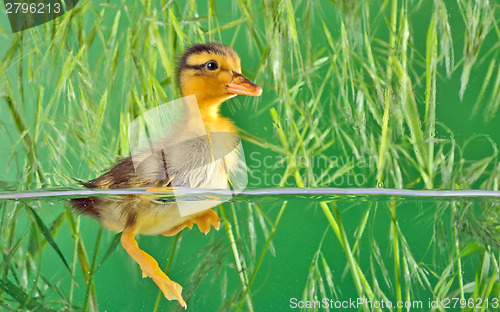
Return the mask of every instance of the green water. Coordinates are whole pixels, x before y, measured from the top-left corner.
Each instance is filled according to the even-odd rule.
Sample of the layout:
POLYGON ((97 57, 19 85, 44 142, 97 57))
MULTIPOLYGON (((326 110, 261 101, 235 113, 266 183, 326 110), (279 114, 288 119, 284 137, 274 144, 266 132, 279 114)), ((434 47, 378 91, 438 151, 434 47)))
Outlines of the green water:
POLYGON ((243 73, 265 89, 261 98, 236 97, 223 105, 222 113, 233 120, 240 130, 248 172, 247 191, 216 208, 222 222, 221 230, 204 235, 195 227, 175 237, 138 237, 139 246, 153 256, 172 279, 182 285, 189 311, 430 311, 429 302, 459 299, 476 304, 461 307, 454 301, 441 311, 497 311, 494 302, 500 297, 498 196, 500 125, 499 9, 495 1, 269 1, 112 1, 93 1, 80 2, 70 14, 38 27, 12 34, 4 7, 0 5, 0 195, 0 311, 181 311, 177 301, 167 302, 151 279, 142 279, 139 267, 120 246, 117 234, 102 228, 94 219, 74 213, 66 201, 82 189, 72 178, 88 180, 101 174, 118 159, 129 155, 128 126, 133 119, 151 109, 178 97, 174 74, 176 57, 191 43, 216 40, 232 46, 241 56, 243 73), (365 297, 375 302, 405 300, 422 302, 422 308, 336 308, 336 304, 365 297), (335 300, 334 307, 293 308, 323 298, 335 300), (443 195, 442 191, 490 191, 473 196, 456 193, 443 195), (423 190, 431 193, 401 194, 390 190, 423 190), (284 192, 286 186, 299 192, 284 192))
MULTIPOLYGON (((391 239, 387 237, 391 226, 389 206, 393 202, 398 208, 398 224, 404 239, 400 244, 405 249, 403 261, 415 275, 421 268, 430 283, 435 283, 448 264, 455 249, 452 224, 461 232, 460 240, 469 242, 468 248, 472 253, 462 265, 463 280, 474 283, 477 263, 481 258, 477 253, 481 246, 489 246, 494 249, 500 247, 500 234, 492 220, 497 214, 488 207, 498 207, 498 199, 487 197, 473 199, 465 197, 445 198, 436 197, 420 198, 405 198, 390 196, 337 195, 333 196, 318 194, 276 196, 271 195, 236 196, 232 204, 226 204, 226 209, 238 216, 238 221, 230 220, 233 233, 242 235, 236 245, 241 246, 247 264, 255 263, 262 251, 266 235, 259 225, 260 209, 265 209, 265 216, 272 221, 276 220, 279 208, 274 202, 286 200, 288 204, 284 212, 253 283, 252 304, 255 310, 290 310, 293 298, 304 301, 304 288, 307 283, 314 283, 314 288, 326 287, 325 294, 319 300, 326 298, 340 302, 358 297, 347 270, 340 243, 333 238, 333 233, 319 206, 319 202, 335 202, 347 235, 358 238, 353 240, 359 247, 355 253, 361 268, 374 268, 366 278, 381 281, 380 289, 389 293, 393 288, 391 239), (328 278, 323 261, 329 265, 334 288, 328 289, 328 278), (366 225, 361 236, 360 217, 366 217, 366 225), (419 268, 411 268, 411 261, 416 261, 419 268), (249 236, 255 231, 254 246, 249 236)), ((176 241, 176 250, 169 276, 183 285, 190 309, 197 311, 216 310, 226 302, 223 295, 230 296, 233 287, 239 286, 228 241, 228 231, 223 228, 206 236, 194 229, 183 233, 176 241)), ((99 311, 151 311, 159 291, 150 279, 141 279, 138 267, 119 246, 95 272, 93 279, 96 288, 99 311)), ((70 196, 47 197, 42 200, 3 201, 3 220, 11 220, 11 214, 5 207, 17 207, 18 211, 15 241, 25 239, 22 245, 31 246, 32 241, 30 224, 24 205, 34 207, 39 215, 48 222, 58 218, 66 198, 76 197, 70 196)), ((100 264, 116 235, 108 230, 99 234, 99 225, 89 218, 84 217, 77 222, 90 259, 94 258, 94 246, 98 244, 96 263, 100 264)), ((39 256, 35 256, 36 268, 65 294, 71 282, 61 259, 48 245, 39 256)), ((172 249, 173 238, 143 236, 138 240, 141 247, 156 258, 163 267, 172 249)), ((74 246, 70 231, 67 224, 63 223, 57 232, 56 241, 64 257, 70 261, 74 246)), ((428 305, 433 295, 425 286, 414 283, 412 287, 411 301, 428 305)), ((59 309, 65 305, 61 298, 50 290, 44 292, 45 307, 59 309)), ((74 289, 73 302, 81 302, 85 299, 84 283, 77 265, 74 269, 77 284, 83 289, 74 289)), ((167 302, 162 297, 161 310, 168 311, 178 309, 177 304, 167 302)), ((473 286, 467 285, 465 295, 472 296, 473 286)), ((456 293, 458 289, 450 288, 450 293, 456 293)), ((247 266, 248 274, 253 268, 247 266)), ((8 222, 3 222, 4 231, 8 222)), ((396 300, 389 296, 385 300, 396 300)), ((12 301, 6 297, 4 303, 12 301)))

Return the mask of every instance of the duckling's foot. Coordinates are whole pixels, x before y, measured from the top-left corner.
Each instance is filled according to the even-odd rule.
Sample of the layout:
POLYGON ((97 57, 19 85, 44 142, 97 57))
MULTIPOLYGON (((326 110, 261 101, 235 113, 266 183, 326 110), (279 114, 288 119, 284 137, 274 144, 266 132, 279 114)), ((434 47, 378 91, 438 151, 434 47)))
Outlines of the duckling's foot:
POLYGON ((178 284, 170 280, 166 274, 160 269, 155 259, 139 248, 138 244, 134 237, 134 230, 125 230, 122 234, 121 239, 121 243, 124 248, 129 254, 139 265, 142 271, 144 277, 151 277, 161 290, 166 298, 169 300, 178 300, 180 305, 187 309, 187 305, 181 295, 182 287, 178 284))
POLYGON ((172 228, 162 233, 161 234, 165 236, 173 236, 177 234, 183 229, 187 226, 190 230, 193 226, 193 222, 190 220, 189 220, 172 228))
POLYGON ((217 214, 214 210, 210 209, 204 213, 192 219, 198 226, 201 232, 208 234, 213 225, 216 230, 218 230, 220 226, 220 220, 217 214))

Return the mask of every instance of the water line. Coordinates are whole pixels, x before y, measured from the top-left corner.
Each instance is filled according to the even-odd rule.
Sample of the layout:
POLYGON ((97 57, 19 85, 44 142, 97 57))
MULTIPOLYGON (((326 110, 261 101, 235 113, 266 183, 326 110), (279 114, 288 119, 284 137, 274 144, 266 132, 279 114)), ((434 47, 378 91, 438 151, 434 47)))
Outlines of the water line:
POLYGON ((6 192, 0 193, 0 200, 5 199, 31 199, 47 197, 74 196, 124 195, 138 195, 142 194, 159 195, 170 195, 174 196, 191 195, 224 196, 246 195, 251 196, 276 195, 378 195, 406 196, 417 197, 439 197, 458 198, 481 197, 487 197, 500 198, 500 191, 480 190, 421 190, 378 188, 275 188, 249 189, 236 193, 231 190, 218 190, 183 188, 175 188, 175 192, 172 188, 158 189, 143 188, 141 189, 117 189, 109 190, 91 189, 59 190, 61 189, 14 192, 6 192))

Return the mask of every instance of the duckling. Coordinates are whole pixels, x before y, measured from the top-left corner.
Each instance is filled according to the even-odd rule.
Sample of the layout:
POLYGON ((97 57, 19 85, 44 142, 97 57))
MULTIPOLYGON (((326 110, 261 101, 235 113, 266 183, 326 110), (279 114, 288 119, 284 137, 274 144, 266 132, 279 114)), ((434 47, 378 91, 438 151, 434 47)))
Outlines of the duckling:
MULTIPOLYGON (((234 140, 230 137, 212 135, 218 133, 235 134, 236 130, 232 120, 221 116, 219 110, 222 103, 239 94, 251 96, 261 96, 262 88, 249 80, 241 74, 240 58, 234 50, 224 45, 213 43, 195 44, 187 49, 179 60, 177 71, 180 90, 183 97, 195 95, 200 113, 211 146, 217 145, 218 153, 226 156, 216 160, 209 170, 201 174, 197 170, 195 179, 188 174, 201 163, 206 163, 207 146, 194 140, 190 140, 193 136, 185 135, 191 131, 189 119, 180 130, 155 145, 164 146, 165 142, 188 141, 181 150, 171 151, 170 147, 160 148, 163 161, 171 164, 168 173, 157 170, 159 160, 155 157, 137 156, 143 161, 138 166, 133 157, 128 157, 120 161, 104 174, 88 182, 79 181, 87 188, 112 189, 151 187, 199 187, 224 188, 228 185, 227 170, 232 170, 235 165, 236 154, 234 140)), ((168 300, 176 300, 186 309, 187 305, 182 296, 182 287, 169 279, 152 256, 140 249, 135 238, 135 234, 173 236, 186 227, 191 228, 196 222, 201 232, 207 234, 212 226, 218 230, 221 223, 216 212, 212 209, 181 217, 175 204, 157 202, 150 198, 129 195, 125 198, 114 199, 101 197, 78 198, 69 200, 74 208, 80 212, 96 218, 105 227, 121 233, 121 244, 128 253, 139 265, 143 273, 143 277, 151 277, 168 300)))

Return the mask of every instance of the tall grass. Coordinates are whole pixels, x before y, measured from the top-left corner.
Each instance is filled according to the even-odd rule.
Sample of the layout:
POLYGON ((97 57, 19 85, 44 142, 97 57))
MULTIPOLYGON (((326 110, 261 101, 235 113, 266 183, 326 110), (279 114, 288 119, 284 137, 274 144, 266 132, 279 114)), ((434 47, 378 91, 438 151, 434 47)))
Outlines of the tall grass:
MULTIPOLYGON (((280 180, 268 186, 324 187, 328 186, 445 189, 498 189, 498 108, 500 103, 499 30, 499 6, 493 2, 472 0, 444 1, 312 1, 268 0, 257 2, 234 0, 229 4, 216 1, 129 1, 115 2, 83 1, 66 15, 54 21, 17 34, 11 34, 6 23, 0 24, 0 138, 5 142, 1 151, 2 180, 15 182, 14 189, 76 186, 71 177, 85 179, 94 177, 120 157, 128 155, 127 124, 145 111, 178 96, 175 75, 176 56, 191 43, 212 40, 232 45, 241 54, 244 73, 264 86, 263 99, 239 99, 232 102, 228 111, 241 127, 246 150, 273 156, 274 163, 264 168, 250 167, 250 171, 279 173, 280 180), (487 135, 456 135, 457 127, 441 121, 455 110, 465 110, 492 129, 487 135), (317 159, 327 159, 319 167, 317 159)), ((287 295, 315 301, 326 297, 342 300, 349 296, 373 301, 460 298, 484 299, 499 297, 498 270, 500 236, 498 230, 498 203, 489 200, 469 202, 457 201, 422 203, 419 216, 432 231, 425 254, 408 236, 410 224, 401 219, 407 205, 396 198, 388 201, 346 202, 312 202, 313 215, 323 227, 302 232, 315 234, 314 252, 301 254, 307 261, 304 272, 291 273, 303 292, 287 295), (347 217, 354 206, 359 213, 354 219, 347 217)), ((88 222, 59 202, 2 202, 0 304, 4 310, 71 311, 98 311, 104 302, 100 295, 96 273, 117 247, 118 239, 106 231, 81 229, 88 222), (62 278, 41 266, 44 259, 53 259, 65 272, 62 278), (70 236, 71 246, 65 246, 60 231, 70 236)), ((219 207, 223 230, 202 240, 206 247, 195 254, 200 258, 193 264, 181 259, 187 244, 185 233, 178 235, 164 251, 168 256, 166 271, 179 271, 183 264, 188 269, 184 293, 199 309, 204 305, 199 296, 214 297, 218 310, 269 310, 265 292, 274 276, 265 269, 281 256, 283 240, 279 235, 307 220, 285 223, 303 206, 284 199, 277 202, 229 203, 219 207), (220 285, 220 291, 212 286, 209 294, 199 292, 209 280, 220 285)), ((143 306, 144 311, 180 308, 157 295, 155 302, 143 306)), ((273 310, 288 310, 289 302, 274 303, 273 310)), ((494 311, 491 307, 474 310, 494 311)))

